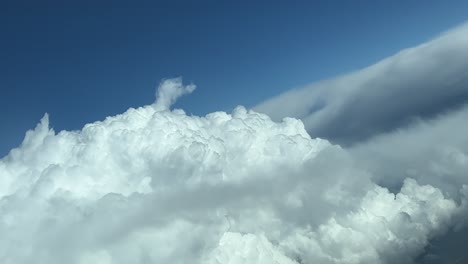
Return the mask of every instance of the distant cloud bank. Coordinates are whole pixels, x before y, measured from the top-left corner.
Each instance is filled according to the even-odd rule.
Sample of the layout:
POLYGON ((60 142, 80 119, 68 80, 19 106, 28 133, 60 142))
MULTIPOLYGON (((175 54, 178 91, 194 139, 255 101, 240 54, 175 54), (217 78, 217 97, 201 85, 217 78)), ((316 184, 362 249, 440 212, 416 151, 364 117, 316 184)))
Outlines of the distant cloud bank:
POLYGON ((468 102, 468 23, 445 33, 433 40, 413 48, 404 50, 365 69, 346 75, 312 84, 306 87, 292 90, 268 100, 253 108, 257 111, 266 113, 276 121, 286 116, 302 119, 308 131, 314 137, 326 138, 342 145, 349 145, 366 140, 374 136, 407 126, 417 119, 425 119, 434 117, 441 113, 452 110, 468 102))
MULTIPOLYGON (((183 110, 170 108, 177 98, 195 90, 195 85, 183 86, 181 79, 169 79, 160 83, 156 103, 85 125, 81 130, 56 132, 49 127, 49 118, 46 114, 35 129, 27 132, 23 143, 0 160, 0 262, 7 264, 46 263, 106 264, 111 263, 305 264, 310 263, 440 263, 441 252, 428 250, 433 241, 466 228, 468 212, 468 107, 463 105, 468 95, 468 26, 465 25, 421 46, 407 50, 362 71, 293 91, 272 99, 251 110, 239 106, 231 113, 215 112, 202 117, 186 115, 183 110), (258 111, 268 112, 275 120, 289 115, 304 119, 286 118, 277 123, 258 111), (326 139, 344 144, 335 146, 326 139)), ((458 255, 452 254, 452 261, 459 261, 458 255)))

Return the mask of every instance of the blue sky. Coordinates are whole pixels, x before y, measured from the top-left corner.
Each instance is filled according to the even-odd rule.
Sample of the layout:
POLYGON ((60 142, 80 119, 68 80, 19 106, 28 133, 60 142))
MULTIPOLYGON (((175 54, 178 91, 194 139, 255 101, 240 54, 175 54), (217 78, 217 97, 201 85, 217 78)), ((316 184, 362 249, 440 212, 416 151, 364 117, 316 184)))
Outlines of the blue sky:
POLYGON ((464 1, 383 1, 287 1, 185 1, 151 1, 146 2, 92 1, 3 1, 0 5, 0 30, 2 37, 0 43, 0 103, 3 109, 0 113, 0 157, 20 143, 26 130, 34 127, 45 111, 50 114, 52 126, 58 131, 64 129, 78 129, 86 123, 123 112, 129 107, 136 107, 153 102, 155 89, 161 79, 182 76, 185 82, 193 82, 199 87, 195 93, 180 100, 176 106, 198 115, 219 110, 228 111, 240 103, 249 107, 280 92, 318 80, 335 76, 365 67, 402 49, 422 43, 440 32, 459 24, 467 19, 468 2, 464 1))

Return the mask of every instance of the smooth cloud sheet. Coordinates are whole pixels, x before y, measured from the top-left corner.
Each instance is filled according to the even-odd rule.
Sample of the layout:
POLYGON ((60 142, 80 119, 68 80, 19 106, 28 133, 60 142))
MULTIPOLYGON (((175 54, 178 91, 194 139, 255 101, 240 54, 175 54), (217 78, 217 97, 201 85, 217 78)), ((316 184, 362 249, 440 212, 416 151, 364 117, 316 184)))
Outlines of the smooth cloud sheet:
POLYGON ((345 146, 361 142, 380 134, 390 132, 410 124, 417 119, 430 119, 443 112, 449 111, 461 106, 468 101, 468 22, 426 43, 402 51, 369 67, 350 74, 323 81, 298 89, 291 90, 268 100, 254 107, 255 111, 266 113, 276 121, 286 116, 302 119, 308 132, 314 137, 325 138, 345 146))
MULTIPOLYGON (((447 151, 437 152, 442 158, 434 168, 452 168, 453 162, 459 165, 452 170, 454 181, 440 186, 445 173, 434 173, 429 181, 425 179, 424 161, 415 160, 410 174, 387 167, 385 154, 398 155, 398 151, 384 152, 390 139, 352 149, 344 149, 325 140, 311 138, 300 120, 287 118, 275 123, 266 115, 239 106, 231 113, 215 112, 202 117, 186 115, 182 110, 169 110, 178 96, 192 92, 196 86, 184 86, 179 78, 161 82, 156 103, 85 125, 82 130, 53 132, 46 114, 34 130, 28 131, 22 144, 0 160, 0 262, 5 264, 54 263, 207 263, 212 264, 263 263, 267 264, 346 263, 411 263, 423 253, 431 239, 439 237, 455 226, 463 226, 467 210, 467 144, 450 147, 447 151), (401 186, 392 193, 387 187, 386 177, 393 177, 401 186), (382 154, 366 160, 372 152, 382 154)), ((417 127, 405 132, 409 141, 424 131, 417 127)), ((428 124, 431 128, 446 127, 443 118, 440 122, 428 124)), ((460 135, 453 143, 466 138, 460 135)), ((464 118, 462 111, 456 118, 464 118)))

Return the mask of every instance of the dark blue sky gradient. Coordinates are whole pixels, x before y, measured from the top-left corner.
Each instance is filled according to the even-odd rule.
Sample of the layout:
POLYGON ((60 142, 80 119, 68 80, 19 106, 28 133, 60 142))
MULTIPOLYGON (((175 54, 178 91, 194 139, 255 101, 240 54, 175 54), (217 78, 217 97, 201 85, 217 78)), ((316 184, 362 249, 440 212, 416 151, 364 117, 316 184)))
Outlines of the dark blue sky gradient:
POLYGON ((110 1, 0 1, 0 103, 2 107, 0 114, 0 157, 20 143, 26 130, 34 127, 45 111, 50 114, 52 126, 58 131, 65 129, 80 129, 85 123, 123 112, 130 107, 153 103, 155 88, 161 79, 182 76, 185 82, 193 82, 199 87, 195 93, 180 100, 176 106, 197 115, 219 110, 229 111, 239 103, 249 107, 280 92, 318 80, 328 78, 367 66, 400 50, 426 41, 438 33, 457 25, 468 18, 468 1, 462 1, 278 1, 110 1))

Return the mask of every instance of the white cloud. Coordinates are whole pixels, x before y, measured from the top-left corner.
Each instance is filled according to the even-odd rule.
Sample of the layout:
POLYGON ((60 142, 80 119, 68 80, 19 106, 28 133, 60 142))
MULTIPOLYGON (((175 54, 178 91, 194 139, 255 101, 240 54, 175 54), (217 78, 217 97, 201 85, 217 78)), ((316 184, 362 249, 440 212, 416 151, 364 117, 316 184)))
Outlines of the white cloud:
POLYGON ((166 110, 170 108, 180 96, 192 93, 196 89, 195 85, 191 84, 187 86, 183 86, 181 78, 177 78, 173 79, 168 79, 162 82, 163 83, 157 91, 157 100, 154 106, 157 110, 166 110))
POLYGON ((435 232, 445 230, 450 222, 450 218, 456 209, 456 205, 453 201, 445 199, 440 191, 430 186, 421 186, 411 179, 407 179, 401 191, 396 195, 389 193, 386 189, 376 186, 366 194, 358 209, 349 213, 343 217, 333 217, 316 230, 305 230, 294 232, 283 244, 301 258, 304 263, 386 263, 390 262, 409 263, 421 252, 435 232))
MULTIPOLYGON (((39 263, 274 263, 282 264, 301 263, 407 263, 424 250, 429 240, 459 221, 459 216, 466 213, 465 197, 445 193, 437 186, 423 185, 400 174, 403 187, 396 196, 375 183, 385 171, 370 166, 361 160, 362 154, 357 148, 348 150, 319 139, 312 139, 307 133, 302 122, 289 117, 276 124, 267 116, 238 106, 232 113, 216 112, 203 117, 188 116, 181 110, 168 109, 178 96, 193 91, 194 86, 183 86, 180 79, 163 81, 156 104, 133 109, 98 122, 85 125, 82 130, 54 132, 49 126, 47 114, 35 129, 28 132, 22 145, 0 161, 0 262, 8 264, 39 263)), ((418 171, 411 177, 424 182, 418 171)), ((458 193, 464 187, 453 185, 458 193)))
POLYGON ((468 24, 464 24, 428 42, 415 47, 404 50, 371 66, 356 72, 315 83, 305 87, 288 91, 256 106, 254 110, 267 114, 277 121, 286 116, 299 118, 303 120, 307 130, 314 137, 319 137, 328 139, 343 145, 349 145, 366 140, 376 135, 388 132, 407 125, 419 118, 432 118, 442 112, 447 111, 468 102, 468 24))
POLYGON ((354 146, 348 149, 356 160, 360 162, 363 167, 374 175, 376 181, 386 186, 393 187, 398 185, 407 177, 414 178, 423 183, 436 186, 454 198, 460 198, 459 187, 468 183, 468 141, 467 137, 468 127, 468 104, 459 110, 439 115, 438 117, 428 121, 418 121, 406 128, 401 128, 392 133, 382 134, 368 141, 354 146))
MULTIPOLYGON (((398 193, 408 178, 416 179, 419 184, 432 186, 444 194, 444 198, 455 202, 462 207, 449 214, 453 216, 450 232, 444 235, 445 228, 440 228, 435 239, 423 242, 426 246, 422 256, 409 258, 408 262, 415 259, 420 263, 450 263, 467 261, 468 257, 458 237, 467 236, 466 194, 464 190, 468 184, 468 127, 466 123, 468 116, 468 24, 464 24, 439 36, 432 40, 416 47, 404 50, 369 67, 353 73, 316 83, 303 88, 292 90, 264 102, 253 109, 269 114, 276 121, 285 116, 292 116, 302 119, 309 133, 342 144, 358 169, 368 172, 372 182, 398 193)), ((399 250, 400 257, 411 253, 399 250)), ((368 260, 371 264, 377 260, 368 260)), ((392 251, 390 247, 384 251, 392 251)), ((355 263, 363 263, 362 259, 355 263)))

